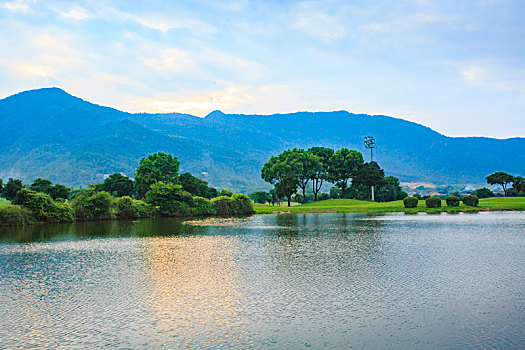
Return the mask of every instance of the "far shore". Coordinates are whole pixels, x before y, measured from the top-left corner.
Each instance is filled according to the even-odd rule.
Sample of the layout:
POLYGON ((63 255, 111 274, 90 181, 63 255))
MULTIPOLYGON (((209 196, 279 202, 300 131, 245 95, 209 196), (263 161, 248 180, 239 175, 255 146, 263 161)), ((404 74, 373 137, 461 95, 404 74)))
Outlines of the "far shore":
POLYGON ((481 199, 477 207, 465 206, 462 202, 458 207, 448 206, 443 199, 442 206, 437 208, 427 208, 424 200, 420 200, 416 208, 405 208, 402 200, 382 203, 349 199, 332 199, 288 207, 284 206, 275 206, 263 204, 254 204, 255 214, 303 213, 382 213, 395 212, 416 213, 423 212, 428 213, 451 212, 468 212, 491 211, 525 211, 525 197, 496 197, 492 198, 481 199))

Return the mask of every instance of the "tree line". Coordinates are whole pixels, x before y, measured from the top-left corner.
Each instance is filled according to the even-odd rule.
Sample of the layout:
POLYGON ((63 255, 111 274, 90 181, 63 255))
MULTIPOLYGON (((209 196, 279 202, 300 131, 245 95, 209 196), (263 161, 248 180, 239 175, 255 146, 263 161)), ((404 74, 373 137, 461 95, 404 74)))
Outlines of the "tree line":
POLYGON ((377 188, 376 200, 383 201, 402 199, 407 195, 401 189, 399 181, 396 177, 385 177, 384 171, 374 160, 365 164, 363 156, 359 151, 343 148, 336 151, 325 147, 312 147, 307 150, 296 148, 288 150, 270 158, 264 165, 261 171, 262 179, 274 185, 274 189, 265 195, 261 192, 252 193, 252 198, 256 201, 274 201, 275 199, 286 198, 289 206, 293 195, 300 189, 302 193, 303 203, 305 202, 307 189, 310 189, 316 202, 324 183, 330 183, 334 185, 333 195, 342 198, 370 199, 372 186, 377 188))
POLYGON ((12 204, 0 206, 0 225, 17 225, 38 222, 65 222, 110 219, 115 218, 130 219, 159 216, 194 216, 250 214, 254 212, 251 200, 246 195, 233 193, 226 190, 219 191, 215 188, 208 186, 207 182, 188 173, 179 174, 180 163, 177 157, 160 152, 142 158, 136 171, 134 180, 119 173, 112 174, 101 183, 91 184, 88 188, 73 190, 61 184, 54 184, 48 180, 37 178, 30 186, 24 186, 21 180, 10 178, 5 185, 0 178, 0 193, 12 204))

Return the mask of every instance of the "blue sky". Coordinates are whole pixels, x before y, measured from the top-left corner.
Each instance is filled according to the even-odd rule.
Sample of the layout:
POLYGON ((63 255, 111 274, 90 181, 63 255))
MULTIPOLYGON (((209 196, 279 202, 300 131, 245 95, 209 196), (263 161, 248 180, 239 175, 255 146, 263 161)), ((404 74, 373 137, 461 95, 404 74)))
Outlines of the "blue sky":
POLYGON ((216 108, 226 112, 262 114, 299 111, 347 110, 356 113, 383 114, 418 122, 450 136, 478 135, 496 137, 525 136, 525 1, 486 0, 474 1, 229 1, 110 1, 0 0, 0 98, 24 90, 55 85, 86 100, 132 112, 182 112, 203 116, 216 108))

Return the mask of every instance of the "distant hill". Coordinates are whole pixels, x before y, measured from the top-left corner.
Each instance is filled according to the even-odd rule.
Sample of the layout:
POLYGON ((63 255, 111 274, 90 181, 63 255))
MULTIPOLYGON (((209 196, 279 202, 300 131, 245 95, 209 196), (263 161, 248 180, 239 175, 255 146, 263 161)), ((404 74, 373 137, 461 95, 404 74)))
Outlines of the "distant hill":
POLYGON ((447 137, 419 124, 385 116, 356 115, 345 111, 264 115, 235 115, 214 111, 204 118, 183 114, 132 114, 93 104, 73 96, 58 88, 47 88, 23 92, 0 100, 0 178, 16 177, 28 182, 40 177, 75 186, 102 181, 104 175, 120 171, 132 177, 141 157, 157 151, 169 152, 179 157, 182 171, 188 171, 207 180, 214 186, 239 190, 249 190, 268 187, 260 178, 260 168, 269 157, 289 148, 298 147, 306 148, 320 145, 335 148, 347 147, 361 151, 369 159, 363 144, 363 137, 369 135, 376 136, 377 147, 374 157, 388 174, 397 176, 403 181, 419 181, 454 184, 483 183, 486 175, 497 170, 523 175, 525 171, 525 138, 497 139, 477 137, 447 137))

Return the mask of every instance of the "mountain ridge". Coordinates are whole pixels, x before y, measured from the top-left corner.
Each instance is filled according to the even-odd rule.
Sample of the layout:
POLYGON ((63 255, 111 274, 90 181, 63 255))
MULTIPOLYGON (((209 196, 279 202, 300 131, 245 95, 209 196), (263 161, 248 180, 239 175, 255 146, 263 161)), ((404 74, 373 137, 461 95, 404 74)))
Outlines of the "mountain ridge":
POLYGON ((2 125, 0 149, 0 178, 18 177, 27 182, 37 177, 46 177, 52 180, 76 186, 103 180, 105 174, 119 172, 132 176, 141 157, 156 151, 169 152, 180 158, 182 171, 189 171, 208 180, 210 185, 239 190, 249 190, 269 187, 260 179, 259 170, 269 157, 287 148, 321 146, 336 148, 347 147, 362 151, 367 160, 369 156, 362 143, 364 136, 374 135, 378 146, 373 156, 388 173, 399 177, 403 181, 428 181, 436 183, 482 183, 485 176, 492 171, 500 170, 523 175, 525 160, 525 139, 520 137, 501 139, 474 136, 452 137, 444 135, 426 126, 399 118, 380 115, 353 114, 347 111, 282 113, 267 115, 245 114, 228 114, 215 110, 203 118, 181 113, 128 113, 111 107, 101 106, 71 95, 59 88, 45 88, 25 91, 0 100, 0 121, 2 125))

